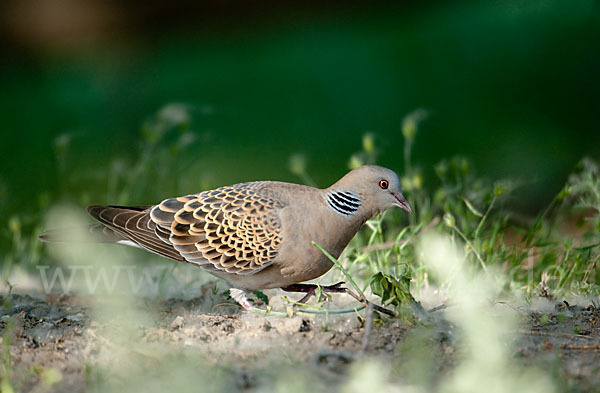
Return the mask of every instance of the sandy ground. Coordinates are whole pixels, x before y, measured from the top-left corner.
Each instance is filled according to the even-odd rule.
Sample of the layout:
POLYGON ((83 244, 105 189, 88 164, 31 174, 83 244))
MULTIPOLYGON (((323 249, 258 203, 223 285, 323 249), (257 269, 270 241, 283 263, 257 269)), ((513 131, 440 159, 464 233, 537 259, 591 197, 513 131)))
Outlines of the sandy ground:
MULTIPOLYGON (((426 337, 420 350, 433 355, 435 372, 431 379, 433 383, 452 368, 457 356, 457 342, 455 329, 443 319, 443 312, 435 311, 427 322, 375 318, 371 329, 367 329, 364 320, 355 314, 325 315, 300 314, 290 317, 267 316, 242 311, 237 307, 229 305, 226 298, 207 301, 206 296, 183 300, 174 299, 164 300, 138 299, 127 309, 116 307, 108 300, 99 308, 98 299, 57 296, 38 298, 28 295, 6 295, 1 298, 4 305, 0 318, 0 327, 4 349, 8 343, 10 357, 9 378, 16 391, 40 391, 73 392, 102 390, 108 376, 114 376, 124 391, 129 386, 123 370, 131 366, 142 376, 160 369, 167 358, 177 367, 182 356, 186 365, 198 361, 205 373, 217 366, 227 382, 223 391, 257 392, 274 383, 274 369, 282 370, 286 367, 307 370, 313 383, 324 387, 339 386, 352 364, 365 357, 381 359, 385 362, 405 362, 409 365, 410 346, 416 336, 426 337), (143 316, 126 314, 133 309, 146 312, 143 316), (100 310, 117 310, 114 314, 100 310)), ((560 391, 600 391, 600 310, 590 303, 571 304, 555 301, 544 310, 521 312, 520 327, 511 338, 515 343, 512 355, 515 361, 549 368, 563 385, 560 391)))

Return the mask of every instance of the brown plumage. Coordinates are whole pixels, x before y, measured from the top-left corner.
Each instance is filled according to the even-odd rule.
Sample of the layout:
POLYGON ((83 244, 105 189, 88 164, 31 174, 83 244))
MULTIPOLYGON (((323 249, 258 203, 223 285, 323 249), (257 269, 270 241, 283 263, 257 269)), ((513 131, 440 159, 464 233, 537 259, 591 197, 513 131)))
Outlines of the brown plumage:
MULTIPOLYGON (((332 264, 311 242, 316 242, 337 258, 366 220, 392 206, 398 206, 410 212, 410 207, 401 194, 399 177, 391 170, 375 166, 364 166, 352 171, 327 189, 271 181, 243 183, 176 198, 169 198, 154 206, 90 206, 87 211, 102 224, 91 229, 99 241, 117 242, 137 246, 173 260, 195 264, 228 281, 236 287, 250 290, 287 286, 318 277, 330 269, 332 264)), ((55 241, 61 238, 52 232, 48 232, 41 236, 42 240, 55 241)))

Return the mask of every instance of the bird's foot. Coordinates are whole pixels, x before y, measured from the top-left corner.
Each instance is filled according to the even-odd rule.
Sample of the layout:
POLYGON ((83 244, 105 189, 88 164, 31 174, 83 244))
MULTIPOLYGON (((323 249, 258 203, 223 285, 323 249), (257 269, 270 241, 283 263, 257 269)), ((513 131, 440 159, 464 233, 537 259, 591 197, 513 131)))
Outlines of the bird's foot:
MULTIPOLYGON (((396 313, 383 307, 370 303, 363 295, 359 296, 352 291, 342 286, 345 282, 339 282, 335 284, 327 286, 320 286, 322 292, 329 293, 346 293, 353 297, 360 302, 367 306, 371 305, 374 310, 392 317, 398 316, 396 313)), ((292 285, 280 288, 287 292, 303 292, 307 294, 295 304, 306 303, 311 297, 315 295, 318 287, 316 284, 292 284, 292 285)))
POLYGON ((332 285, 320 287, 326 292, 341 293, 347 292, 346 291, 347 289, 341 286, 345 284, 346 283, 342 281, 332 285))
POLYGON ((319 286, 315 284, 294 284, 280 288, 287 292, 301 292, 306 294, 303 298, 295 303, 306 303, 311 297, 315 295, 318 288, 320 287, 321 291, 327 293, 342 293, 346 292, 346 288, 342 287, 345 282, 339 282, 333 285, 325 286, 319 286))

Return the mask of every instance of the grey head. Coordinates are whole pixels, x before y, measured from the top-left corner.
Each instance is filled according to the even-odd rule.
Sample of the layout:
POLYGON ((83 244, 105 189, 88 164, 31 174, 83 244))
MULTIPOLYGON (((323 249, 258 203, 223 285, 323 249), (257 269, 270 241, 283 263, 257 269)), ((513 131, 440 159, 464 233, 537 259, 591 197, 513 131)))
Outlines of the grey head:
POLYGON ((364 165, 351 171, 337 182, 325 190, 328 204, 341 215, 352 215, 361 211, 367 215, 374 215, 395 206, 399 207, 411 213, 412 209, 401 192, 401 183, 397 174, 393 171, 383 167, 372 165, 364 165))

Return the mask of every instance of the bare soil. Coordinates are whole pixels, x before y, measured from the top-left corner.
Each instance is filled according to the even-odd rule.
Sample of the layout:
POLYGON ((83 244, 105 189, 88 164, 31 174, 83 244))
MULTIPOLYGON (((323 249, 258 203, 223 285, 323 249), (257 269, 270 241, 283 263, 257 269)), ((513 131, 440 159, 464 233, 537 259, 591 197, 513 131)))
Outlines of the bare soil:
MULTIPOLYGON (((373 357, 392 362, 410 362, 407 338, 427 332, 424 351, 434 354, 435 364, 434 381, 452 369, 457 357, 457 335, 452 326, 435 312, 436 317, 424 322, 402 319, 374 319, 370 329, 356 314, 328 315, 299 314, 292 317, 278 317, 246 312, 222 299, 225 304, 208 306, 204 296, 187 300, 170 299, 161 301, 141 299, 134 305, 152 315, 147 322, 135 321, 133 337, 128 322, 134 316, 98 314, 95 310, 94 299, 54 296, 42 299, 26 295, 2 296, 4 307, 0 312, 0 329, 4 346, 8 345, 10 357, 10 380, 16 391, 35 391, 78 392, 100 390, 102 376, 117 370, 124 364, 115 362, 115 357, 126 356, 134 363, 160 365, 164 359, 173 359, 172 353, 201 354, 204 364, 218 364, 230 383, 226 391, 260 392, 265 384, 271 383, 270 370, 284 363, 293 367, 309 370, 309 375, 323 385, 335 388, 342 382, 352 364, 363 357, 373 357), (57 369, 61 377, 53 381, 49 369, 57 369)), ((565 302, 556 302, 549 310, 524 312, 521 319, 521 327, 512 338, 516 343, 513 356, 516 362, 548 366, 562 385, 560 391, 600 391, 600 310, 593 304, 569 304, 565 302)))

